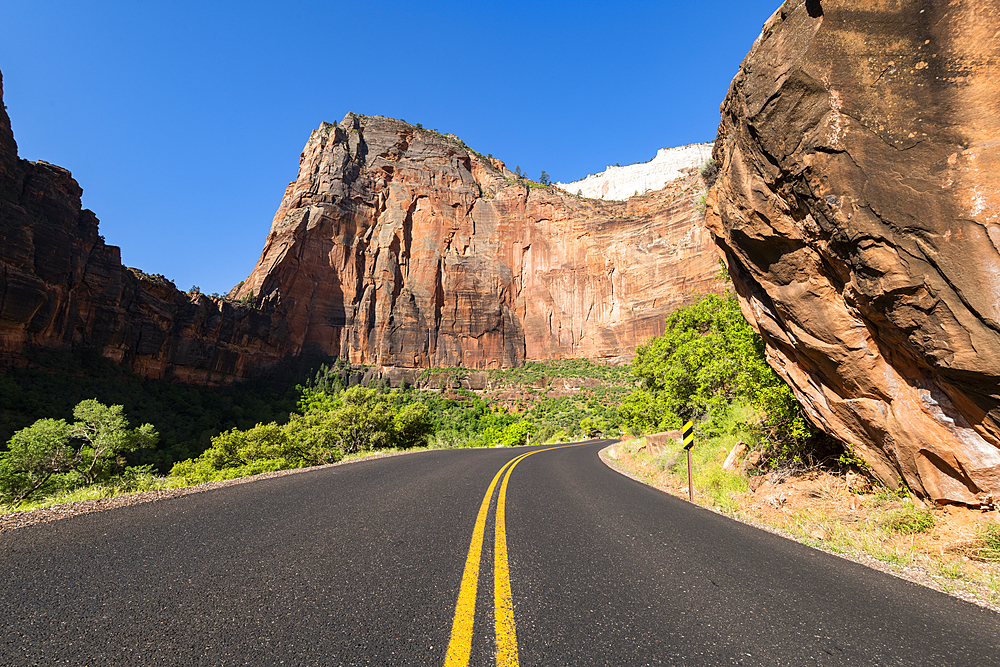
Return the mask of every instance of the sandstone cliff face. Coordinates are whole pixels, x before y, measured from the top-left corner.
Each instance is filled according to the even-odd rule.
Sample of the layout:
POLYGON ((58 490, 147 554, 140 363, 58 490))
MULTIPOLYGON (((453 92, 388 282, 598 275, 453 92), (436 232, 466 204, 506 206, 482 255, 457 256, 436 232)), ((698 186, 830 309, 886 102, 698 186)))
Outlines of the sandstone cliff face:
POLYGON ((616 356, 632 351, 642 340, 662 331, 664 315, 699 291, 709 290, 717 268, 715 251, 692 203, 698 184, 694 175, 674 182, 670 188, 626 203, 585 200, 551 187, 535 187, 517 179, 499 162, 474 153, 456 139, 390 119, 349 114, 338 126, 326 123, 313 132, 303 151, 297 180, 288 186, 255 270, 234 293, 285 314, 293 349, 338 355, 354 362, 396 367, 463 366, 478 368, 513 366, 525 359, 616 356))
MULTIPOLYGON (((82 189, 67 170, 45 163, 19 160, 7 113, 0 108, 0 366, 24 363, 23 352, 29 346, 57 348, 89 347, 148 376, 199 382, 222 382, 247 376, 261 366, 272 364, 285 353, 284 322, 254 309, 180 292, 169 281, 122 267, 119 248, 105 244, 98 232, 98 221, 92 212, 81 208, 82 189)), ((0 78, 0 105, 2 101, 2 82, 0 78)))
POLYGON ((724 104, 714 157, 721 171, 708 218, 727 259, 747 316, 765 337, 772 365, 787 379, 817 424, 858 449, 879 477, 893 485, 901 476, 912 489, 936 501, 976 504, 982 495, 1000 492, 1000 87, 1000 9, 993 3, 898 0, 796 0, 787 2, 771 17, 733 82, 724 104))

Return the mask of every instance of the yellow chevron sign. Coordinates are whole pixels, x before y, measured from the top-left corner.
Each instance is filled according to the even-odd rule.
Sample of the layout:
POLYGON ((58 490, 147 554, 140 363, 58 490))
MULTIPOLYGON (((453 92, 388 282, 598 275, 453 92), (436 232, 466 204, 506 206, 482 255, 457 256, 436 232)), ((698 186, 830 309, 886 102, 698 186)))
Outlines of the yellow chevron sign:
POLYGON ((685 422, 682 428, 683 444, 683 448, 686 450, 691 450, 694 445, 693 426, 693 422, 689 420, 690 421, 685 422))

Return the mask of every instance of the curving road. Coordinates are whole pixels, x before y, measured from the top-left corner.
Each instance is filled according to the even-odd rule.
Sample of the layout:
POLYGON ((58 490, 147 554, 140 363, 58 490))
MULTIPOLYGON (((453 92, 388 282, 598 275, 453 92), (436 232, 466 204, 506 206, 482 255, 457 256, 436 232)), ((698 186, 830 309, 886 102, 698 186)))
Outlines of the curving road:
POLYGON ((608 440, 571 447, 433 451, 318 470, 21 529, 0 536, 0 665, 442 665, 446 664, 597 665, 994 665, 1000 652, 1000 617, 986 610, 727 519, 641 485, 603 466, 596 453, 608 440))

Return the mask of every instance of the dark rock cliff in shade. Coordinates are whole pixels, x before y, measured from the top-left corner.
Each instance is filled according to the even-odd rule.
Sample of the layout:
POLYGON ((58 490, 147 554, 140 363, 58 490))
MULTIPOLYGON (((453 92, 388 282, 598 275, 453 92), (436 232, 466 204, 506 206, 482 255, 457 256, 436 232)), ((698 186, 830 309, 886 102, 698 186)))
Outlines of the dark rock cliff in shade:
POLYGON ((771 17, 734 80, 725 101, 714 154, 721 173, 710 198, 709 223, 727 257, 746 314, 765 338, 771 363, 792 386, 817 425, 856 448, 879 477, 893 485, 900 477, 915 491, 936 501, 975 504, 985 495, 1000 493, 1000 140, 1000 11, 995 3, 916 0, 797 0, 787 2, 771 17))
POLYGON ((249 376, 255 369, 275 363, 286 351, 284 321, 251 308, 180 292, 169 281, 121 266, 119 248, 105 244, 98 231, 98 220, 92 212, 81 208, 82 189, 66 169, 42 162, 19 160, 7 113, 0 108, 0 366, 24 363, 25 348, 34 346, 63 349, 91 348, 146 375, 196 382, 222 382, 249 376))
POLYGON ((620 203, 589 200, 517 179, 501 163, 471 151, 455 138, 386 118, 349 115, 337 126, 325 123, 313 132, 301 156, 298 179, 288 186, 255 270, 233 295, 253 298, 264 307, 285 312, 293 347, 346 357, 353 362, 397 367, 462 366, 478 368, 513 366, 526 359, 615 356, 630 352, 649 336, 662 332, 665 314, 712 287, 718 258, 692 201, 700 185, 695 175, 679 179, 663 190, 620 203))

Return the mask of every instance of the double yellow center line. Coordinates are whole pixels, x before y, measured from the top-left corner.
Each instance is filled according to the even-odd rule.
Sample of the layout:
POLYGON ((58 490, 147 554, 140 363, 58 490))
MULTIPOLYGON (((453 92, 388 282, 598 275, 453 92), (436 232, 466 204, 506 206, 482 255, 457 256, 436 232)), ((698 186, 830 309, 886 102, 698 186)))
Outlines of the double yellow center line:
POLYGON ((450 641, 445 660, 445 667, 467 667, 470 658, 481 557, 486 524, 494 490, 502 477, 495 515, 494 574, 494 607, 496 654, 496 665, 506 667, 515 667, 519 665, 516 634, 508 566, 505 515, 506 490, 513 469, 521 460, 533 454, 563 447, 551 447, 521 454, 504 465, 493 478, 482 501, 474 528, 455 611, 450 641))

